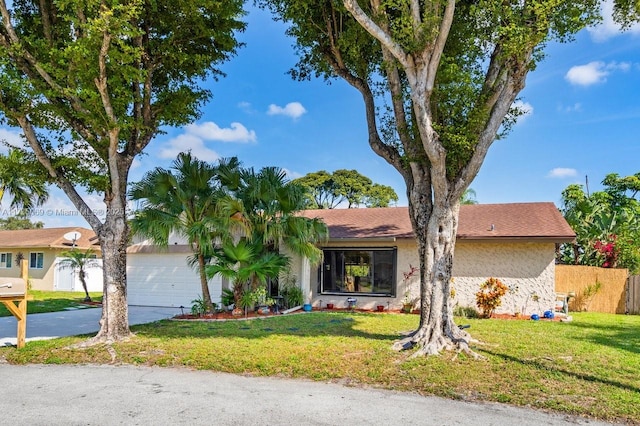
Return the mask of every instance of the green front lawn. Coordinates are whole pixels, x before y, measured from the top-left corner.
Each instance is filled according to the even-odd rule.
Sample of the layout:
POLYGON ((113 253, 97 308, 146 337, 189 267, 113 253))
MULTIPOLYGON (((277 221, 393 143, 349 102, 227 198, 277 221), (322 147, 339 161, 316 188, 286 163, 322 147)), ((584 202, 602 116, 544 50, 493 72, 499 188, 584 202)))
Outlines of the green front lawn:
MULTIPOLYGON (((640 316, 596 314, 575 314, 571 323, 500 320, 459 320, 471 325, 470 333, 483 342, 473 348, 487 360, 477 361, 461 355, 456 358, 450 352, 438 357, 410 359, 411 351, 399 353, 390 350, 391 344, 401 333, 417 326, 418 315, 333 313, 326 312, 283 316, 263 320, 222 322, 162 321, 132 328, 137 336, 127 342, 114 344, 118 362, 169 367, 184 367, 241 374, 305 378, 408 391, 457 399, 494 401, 604 419, 640 423, 640 316)), ((28 343, 24 349, 0 348, 0 356, 12 363, 110 363, 112 359, 104 346, 75 350, 65 348, 83 339, 76 337, 28 343)))
MULTIPOLYGON (((64 310, 70 308, 87 307, 87 305, 82 303, 85 296, 84 292, 39 291, 33 290, 28 292, 29 295, 33 296, 33 300, 28 301, 27 306, 27 310, 28 314, 37 313, 55 312, 64 310)), ((102 298, 102 292, 89 292, 93 302, 100 302, 102 298)), ((12 315, 3 304, 0 304, 0 317, 7 316, 12 315)))

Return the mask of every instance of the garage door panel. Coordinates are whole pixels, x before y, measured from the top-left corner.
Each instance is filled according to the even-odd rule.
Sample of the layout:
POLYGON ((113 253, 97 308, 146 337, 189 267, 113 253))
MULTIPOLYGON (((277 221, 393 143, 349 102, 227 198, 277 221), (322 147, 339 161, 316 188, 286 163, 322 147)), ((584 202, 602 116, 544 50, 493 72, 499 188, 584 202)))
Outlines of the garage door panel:
MULTIPOLYGON (((127 264, 128 300, 130 305, 153 306, 165 306, 190 308, 193 300, 201 296, 201 289, 199 277, 196 271, 187 265, 187 256, 183 254, 132 254, 128 256, 127 264)), ((218 276, 208 282, 210 291, 214 303, 219 303, 221 294, 221 280, 218 276)))

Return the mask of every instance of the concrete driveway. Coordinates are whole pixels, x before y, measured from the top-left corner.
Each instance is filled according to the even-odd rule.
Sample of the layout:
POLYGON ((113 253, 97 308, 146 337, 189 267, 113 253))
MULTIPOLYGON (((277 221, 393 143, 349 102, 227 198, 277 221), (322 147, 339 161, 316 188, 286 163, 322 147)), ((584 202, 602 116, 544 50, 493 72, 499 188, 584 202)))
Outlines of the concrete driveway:
MULTIPOLYGON (((26 342, 83 334, 97 333, 99 329, 99 320, 102 312, 100 306, 59 312, 36 314, 27 315, 27 321, 26 342)), ((180 308, 129 306, 129 325, 143 324, 171 317, 181 313, 180 308)), ((0 317, 0 346, 16 345, 17 321, 12 315, 8 317, 0 317)))

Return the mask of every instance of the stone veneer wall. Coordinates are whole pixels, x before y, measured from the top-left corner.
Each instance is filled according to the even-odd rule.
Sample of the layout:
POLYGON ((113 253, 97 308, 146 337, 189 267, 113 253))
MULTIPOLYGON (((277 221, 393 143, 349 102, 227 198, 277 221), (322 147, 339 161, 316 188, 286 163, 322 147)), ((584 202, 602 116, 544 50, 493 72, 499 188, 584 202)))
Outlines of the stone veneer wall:
POLYGON ((495 313, 513 313, 520 312, 526 315, 537 313, 541 315, 545 311, 553 308, 555 300, 555 243, 547 243, 503 242, 499 243, 460 241, 456 245, 453 273, 456 293, 454 302, 459 305, 476 307, 475 296, 481 284, 490 277, 498 278, 510 288, 502 300, 502 304, 495 313), (538 296, 538 302, 534 301, 534 294, 538 296))

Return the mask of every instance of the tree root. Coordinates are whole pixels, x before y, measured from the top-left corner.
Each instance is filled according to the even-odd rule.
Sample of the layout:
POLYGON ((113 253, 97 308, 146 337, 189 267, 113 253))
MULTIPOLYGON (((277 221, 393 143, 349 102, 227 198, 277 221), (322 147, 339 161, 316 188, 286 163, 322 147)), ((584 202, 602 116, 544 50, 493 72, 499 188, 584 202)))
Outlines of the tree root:
POLYGON ((117 340, 106 336, 97 335, 84 341, 67 346, 65 349, 85 349, 96 346, 101 345, 105 345, 110 347, 113 343, 124 342, 128 341, 135 336, 132 332, 129 335, 118 339, 117 340))
POLYGON ((440 355, 442 351, 455 351, 454 361, 461 352, 476 360, 484 360, 485 357, 474 351, 469 346, 469 342, 476 342, 469 334, 461 330, 454 336, 448 336, 442 333, 432 333, 429 339, 429 334, 422 330, 416 330, 405 337, 393 343, 392 349, 396 351, 403 351, 418 347, 418 349, 408 358, 411 359, 423 356, 434 355, 440 355))

